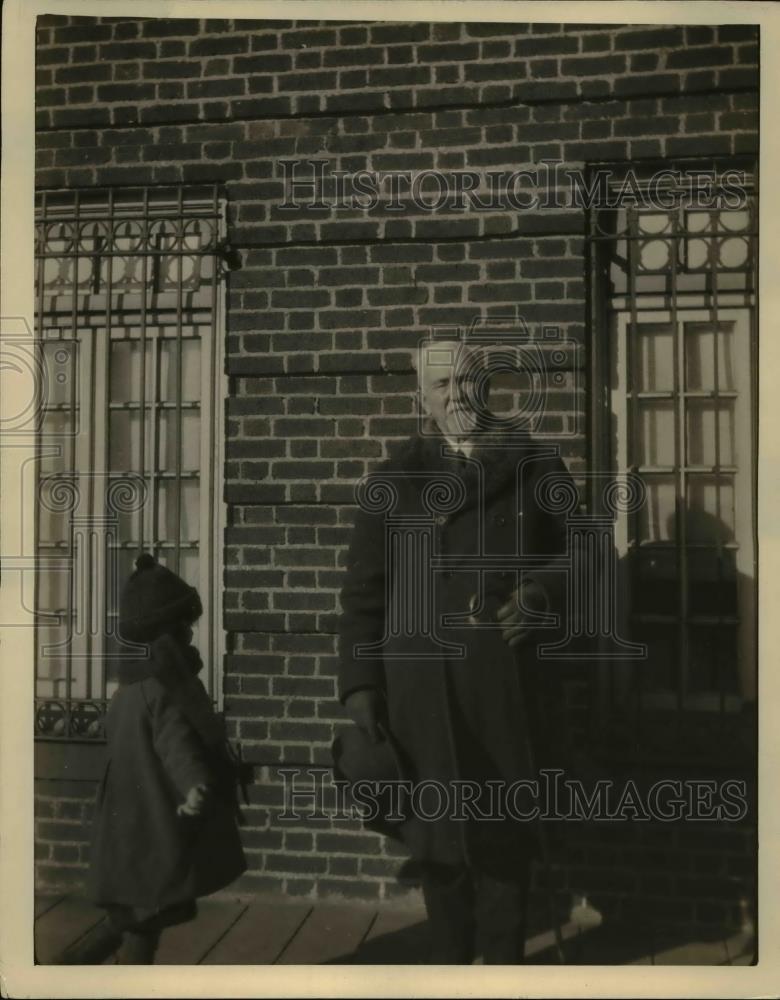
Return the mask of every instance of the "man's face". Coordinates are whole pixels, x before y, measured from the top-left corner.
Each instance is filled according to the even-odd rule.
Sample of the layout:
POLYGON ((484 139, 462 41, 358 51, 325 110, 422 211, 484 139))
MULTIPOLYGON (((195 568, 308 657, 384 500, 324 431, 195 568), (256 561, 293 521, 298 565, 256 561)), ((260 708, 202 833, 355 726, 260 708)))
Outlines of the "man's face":
POLYGON ((458 342, 439 342, 423 347, 418 377, 423 403, 443 434, 453 438, 470 438, 477 429, 479 412, 488 404, 489 384, 479 378, 478 356, 458 342))

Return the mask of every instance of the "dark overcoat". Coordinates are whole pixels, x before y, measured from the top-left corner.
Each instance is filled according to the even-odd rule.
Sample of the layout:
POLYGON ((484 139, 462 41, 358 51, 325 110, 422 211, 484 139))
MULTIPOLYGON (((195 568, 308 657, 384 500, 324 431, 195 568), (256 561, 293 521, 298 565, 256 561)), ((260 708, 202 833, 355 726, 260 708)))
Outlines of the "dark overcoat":
MULTIPOLYGON (((93 825, 92 852, 88 886, 89 897, 99 905, 128 905, 143 919, 171 906, 203 896, 225 887, 246 869, 233 803, 218 784, 218 762, 213 751, 198 734, 169 687, 160 682, 154 660, 138 661, 122 670, 119 687, 110 703, 106 720, 108 758, 98 792, 93 825), (201 783, 213 790, 202 817, 187 817, 176 814, 189 789, 201 783)), ((200 681, 193 677, 190 687, 198 685, 204 701, 207 697, 200 681)))
MULTIPOLYGON (((561 637, 561 566, 551 572, 549 563, 566 551, 566 520, 545 489, 555 483, 576 497, 573 483, 555 447, 522 434, 477 447, 464 468, 441 437, 419 434, 403 443, 359 488, 359 505, 341 598, 339 691, 342 702, 359 687, 376 687, 385 693, 389 727, 405 761, 409 778, 421 786, 414 812, 400 827, 400 834, 416 859, 454 864, 496 855, 504 868, 514 855, 534 851, 537 831, 531 822, 481 822, 442 810, 433 781, 450 790, 457 780, 496 781, 508 788, 513 782, 537 778, 539 740, 549 723, 541 713, 555 695, 551 664, 538 656, 539 644, 561 637), (558 614, 558 632, 541 627, 517 653, 508 647, 495 624, 494 611, 517 589, 521 574, 543 585, 552 599, 551 611, 558 614), (519 555, 536 557, 536 568, 520 569, 505 560, 519 555)), ((531 801, 521 795, 508 815, 533 814, 531 801)))

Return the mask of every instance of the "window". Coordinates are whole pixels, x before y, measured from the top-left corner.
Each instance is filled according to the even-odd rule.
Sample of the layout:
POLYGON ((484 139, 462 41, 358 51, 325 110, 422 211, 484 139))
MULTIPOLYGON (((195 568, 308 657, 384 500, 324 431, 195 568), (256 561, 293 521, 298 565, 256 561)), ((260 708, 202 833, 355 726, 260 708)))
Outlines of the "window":
POLYGON ((594 373, 600 372, 605 390, 593 426, 600 467, 639 478, 645 499, 636 512, 618 516, 615 526, 622 636, 647 645, 647 658, 628 670, 609 667, 614 706, 632 707, 631 725, 648 734, 662 713, 695 731, 695 718, 706 719, 706 731, 756 696, 755 419, 755 344, 756 204, 751 189, 740 202, 718 196, 717 184, 711 204, 701 209, 701 193, 689 186, 665 193, 663 208, 645 203, 591 213, 590 242, 600 286, 608 342, 594 343, 594 373))
POLYGON ((123 191, 40 193, 36 207, 36 332, 46 389, 39 427, 36 544, 40 570, 36 577, 36 735, 41 738, 100 739, 103 713, 115 686, 114 665, 138 652, 120 643, 116 635, 117 595, 139 552, 146 550, 198 588, 205 608, 195 638, 206 664, 203 681, 218 698, 222 648, 219 549, 223 516, 219 486, 223 448, 223 362, 219 249, 224 209, 216 190, 143 189, 123 191))

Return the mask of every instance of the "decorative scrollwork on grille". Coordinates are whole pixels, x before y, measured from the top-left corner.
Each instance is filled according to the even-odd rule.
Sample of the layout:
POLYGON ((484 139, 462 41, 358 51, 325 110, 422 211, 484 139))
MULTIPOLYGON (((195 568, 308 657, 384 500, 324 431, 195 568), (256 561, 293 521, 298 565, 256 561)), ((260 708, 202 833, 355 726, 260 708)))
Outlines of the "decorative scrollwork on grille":
POLYGON ((203 283, 204 260, 215 252, 218 237, 217 218, 205 217, 179 217, 95 219, 42 221, 36 225, 36 254, 41 260, 44 291, 66 294, 75 290, 99 293, 110 289, 115 292, 141 291, 148 283, 151 274, 158 291, 197 290, 203 283))
POLYGON ((105 739, 105 717, 107 702, 101 699, 71 700, 63 699, 41 699, 36 702, 34 720, 35 736, 48 739, 74 739, 99 741, 105 739))
POLYGON ((43 735, 53 737, 66 737, 68 733, 68 713, 65 701, 47 700, 36 705, 35 716, 35 730, 37 735, 43 735))
POLYGON ((70 722, 70 736, 78 738, 97 739, 105 737, 104 721, 105 709, 104 703, 91 701, 80 701, 71 703, 70 722))

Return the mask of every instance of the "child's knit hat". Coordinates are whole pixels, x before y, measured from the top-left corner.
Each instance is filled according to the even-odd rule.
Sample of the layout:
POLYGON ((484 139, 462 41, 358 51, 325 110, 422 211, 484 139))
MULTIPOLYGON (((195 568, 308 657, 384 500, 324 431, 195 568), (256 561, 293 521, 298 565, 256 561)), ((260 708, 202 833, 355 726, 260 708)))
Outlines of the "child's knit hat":
POLYGON ((135 562, 136 569, 127 580, 120 596, 118 629, 121 636, 130 642, 151 642, 156 638, 162 627, 179 621, 194 622, 202 613, 202 604, 197 590, 169 569, 157 563, 152 554, 142 553, 135 562))

